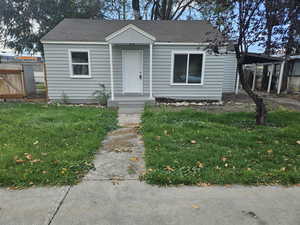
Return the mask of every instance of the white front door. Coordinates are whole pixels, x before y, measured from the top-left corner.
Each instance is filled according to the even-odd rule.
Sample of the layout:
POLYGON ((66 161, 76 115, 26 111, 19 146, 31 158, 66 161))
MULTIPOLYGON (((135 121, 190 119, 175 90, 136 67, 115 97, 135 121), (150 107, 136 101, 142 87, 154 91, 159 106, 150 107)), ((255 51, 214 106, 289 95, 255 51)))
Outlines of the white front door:
POLYGON ((141 50, 123 50, 122 52, 122 56, 123 82, 123 92, 126 93, 142 93, 143 91, 143 51, 141 50))

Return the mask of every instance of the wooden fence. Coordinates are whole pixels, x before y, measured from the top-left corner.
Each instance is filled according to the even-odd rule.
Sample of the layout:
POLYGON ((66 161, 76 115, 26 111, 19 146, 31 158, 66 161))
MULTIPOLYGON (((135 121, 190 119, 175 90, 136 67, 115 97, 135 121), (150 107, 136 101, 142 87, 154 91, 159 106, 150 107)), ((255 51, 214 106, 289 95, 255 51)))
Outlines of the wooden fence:
POLYGON ((0 99, 10 99, 23 98, 27 95, 26 94, 24 83, 24 79, 23 72, 21 68, 20 69, 16 68, 17 69, 0 69, 0 99))

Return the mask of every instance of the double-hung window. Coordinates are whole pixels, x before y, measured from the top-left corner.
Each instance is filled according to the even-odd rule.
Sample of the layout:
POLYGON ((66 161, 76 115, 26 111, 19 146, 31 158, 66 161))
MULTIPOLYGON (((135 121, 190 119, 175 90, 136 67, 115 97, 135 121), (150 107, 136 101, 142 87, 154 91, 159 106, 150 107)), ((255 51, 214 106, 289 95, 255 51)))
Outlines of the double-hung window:
POLYGON ((188 52, 187 53, 183 52, 174 52, 173 55, 172 81, 172 84, 182 84, 187 85, 192 84, 190 85, 197 84, 202 84, 203 80, 204 62, 204 53, 200 53, 188 52))
POLYGON ((91 77, 90 66, 90 55, 89 50, 69 50, 70 66, 70 73, 71 77, 76 78, 89 78, 91 77))

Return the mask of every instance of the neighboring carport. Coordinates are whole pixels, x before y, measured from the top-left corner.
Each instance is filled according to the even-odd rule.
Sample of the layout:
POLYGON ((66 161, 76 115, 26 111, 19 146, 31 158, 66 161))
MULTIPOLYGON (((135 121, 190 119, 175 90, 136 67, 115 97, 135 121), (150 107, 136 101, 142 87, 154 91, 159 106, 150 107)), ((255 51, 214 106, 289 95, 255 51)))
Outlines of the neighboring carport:
POLYGON ((280 91, 282 82, 284 63, 283 59, 280 57, 267 56, 267 55, 259 53, 246 53, 245 60, 244 69, 247 70, 253 71, 252 84, 251 84, 253 92, 257 87, 258 85, 258 78, 262 79, 263 74, 261 68, 265 66, 269 67, 268 68, 267 75, 268 79, 267 92, 270 93, 271 89, 273 90, 277 89, 276 90, 279 95, 280 91), (259 69, 261 73, 259 77, 259 69))

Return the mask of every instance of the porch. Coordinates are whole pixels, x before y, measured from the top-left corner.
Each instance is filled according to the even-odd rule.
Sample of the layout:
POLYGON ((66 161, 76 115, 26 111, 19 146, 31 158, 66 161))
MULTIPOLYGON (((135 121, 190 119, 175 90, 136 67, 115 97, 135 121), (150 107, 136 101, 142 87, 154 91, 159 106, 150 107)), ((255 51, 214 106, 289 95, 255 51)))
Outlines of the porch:
POLYGON ((153 43, 156 38, 132 25, 128 25, 122 29, 108 36, 106 40, 109 44, 110 79, 110 86, 111 96, 108 102, 108 106, 112 107, 133 108, 138 109, 143 108, 145 103, 154 103, 154 99, 152 93, 152 59, 153 43))
POLYGON ((111 97, 108 101, 108 107, 118 107, 120 113, 139 113, 143 111, 145 105, 148 104, 155 104, 155 99, 151 99, 147 96, 116 96, 113 100, 111 97))

